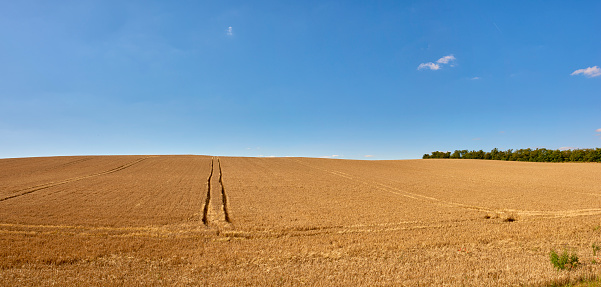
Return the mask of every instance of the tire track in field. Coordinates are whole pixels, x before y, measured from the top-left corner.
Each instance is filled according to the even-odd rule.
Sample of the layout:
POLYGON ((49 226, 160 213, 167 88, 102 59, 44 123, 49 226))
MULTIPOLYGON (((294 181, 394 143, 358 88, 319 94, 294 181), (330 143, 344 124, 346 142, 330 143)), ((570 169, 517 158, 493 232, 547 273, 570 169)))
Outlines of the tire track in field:
POLYGON ((83 158, 75 160, 49 168, 49 170, 60 168, 76 164, 83 162, 88 161, 92 159, 92 157, 86 157, 84 158, 83 158))
POLYGON ((228 210, 227 197, 225 190, 225 188, 223 182, 223 174, 220 160, 218 157, 219 175, 219 182, 221 186, 222 206, 222 210, 224 214, 224 218, 227 223, 231 223, 231 221, 228 210))
POLYGON ((601 209, 580 209, 557 211, 522 210, 516 209, 495 209, 479 206, 447 201, 432 197, 418 194, 406 191, 378 182, 354 177, 346 173, 339 171, 325 169, 307 164, 295 159, 296 162, 307 167, 315 169, 348 179, 369 186, 374 186, 380 190, 390 193, 421 201, 442 205, 442 206, 463 208, 471 210, 480 211, 490 213, 513 214, 521 216, 541 216, 547 218, 571 217, 582 216, 601 215, 601 209))
MULTIPOLYGON (((523 216, 538 216, 546 218, 574 217, 581 216, 601 215, 601 209, 599 208, 580 209, 564 210, 555 211, 533 210, 526 210, 503 208, 505 209, 493 209, 470 205, 454 202, 444 201, 431 197, 423 196, 430 199, 445 202, 454 206, 460 207, 492 213, 509 215, 513 214, 523 216)), ((386 187, 400 191, 399 189, 382 184, 377 182, 372 182, 375 184, 379 184, 386 187)), ((577 193, 589 195, 594 196, 601 196, 601 195, 588 193, 576 192, 577 193)), ((399 183, 401 182, 391 179, 389 181, 399 183)), ((414 184, 411 186, 416 186, 419 184, 414 184)))
POLYGON ((0 202, 10 199, 33 193, 37 191, 69 183, 93 177, 105 175, 117 172, 123 170, 141 162, 150 157, 144 157, 114 168, 105 171, 78 177, 70 178, 65 180, 47 183, 19 190, 14 191, 14 193, 19 193, 9 196, 0 199, 0 202))
POLYGON ((215 159, 213 157, 211 160, 210 174, 207 180, 207 191, 203 208, 203 214, 202 221, 204 225, 208 226, 209 224, 209 220, 208 216, 210 203, 211 195, 211 181, 213 174, 214 164, 213 160, 215 159))
POLYGON ((303 227, 276 229, 254 230, 238 230, 228 229, 220 230, 216 233, 209 229, 195 228, 191 226, 149 226, 127 227, 97 226, 67 225, 45 225, 0 223, 0 234, 48 235, 87 236, 130 237, 186 238, 207 237, 217 241, 236 239, 257 239, 291 237, 307 237, 325 235, 336 235, 418 230, 423 229, 434 229, 460 227, 462 223, 429 224, 414 222, 399 222, 397 223, 365 225, 333 226, 303 227))
POLYGON ((393 194, 398 195, 416 200, 433 203, 449 207, 461 207, 474 210, 490 212, 494 211, 494 210, 483 207, 464 204, 446 201, 436 198, 423 195, 401 190, 397 188, 384 184, 379 182, 371 181, 361 178, 357 178, 346 173, 340 171, 330 170, 322 168, 309 165, 297 160, 296 161, 300 164, 308 167, 332 174, 338 176, 369 186, 374 186, 378 189, 393 194))
POLYGON ((48 235, 85 236, 96 237, 100 236, 105 237, 147 237, 170 238, 181 238, 205 236, 206 237, 215 235, 214 232, 191 225, 174 225, 152 226, 133 226, 129 227, 99 226, 71 225, 50 225, 28 224, 22 224, 0 223, 0 234, 48 235))
POLYGON ((228 208, 227 196, 223 182, 223 175, 220 158, 212 158, 211 163, 211 171, 209 176, 207 179, 207 191, 203 211, 203 216, 202 221, 204 225, 208 227, 212 225, 220 227, 225 227, 232 223, 228 208), (217 181, 220 187, 214 186, 213 181, 217 181), (214 176, 217 176, 217 172, 219 174, 217 180, 214 179, 214 176))

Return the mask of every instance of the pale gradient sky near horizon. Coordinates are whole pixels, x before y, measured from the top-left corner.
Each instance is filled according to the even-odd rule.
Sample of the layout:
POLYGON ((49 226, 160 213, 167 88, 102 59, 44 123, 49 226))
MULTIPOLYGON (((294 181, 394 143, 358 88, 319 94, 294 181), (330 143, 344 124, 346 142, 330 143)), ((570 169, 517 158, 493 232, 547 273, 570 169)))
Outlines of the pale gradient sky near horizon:
POLYGON ((435 150, 448 151, 457 149, 580 148, 601 147, 601 24, 600 1, 86 1, 0 1, 0 158, 40 156, 118 154, 198 154, 232 156, 295 156, 358 159, 412 159, 435 150))

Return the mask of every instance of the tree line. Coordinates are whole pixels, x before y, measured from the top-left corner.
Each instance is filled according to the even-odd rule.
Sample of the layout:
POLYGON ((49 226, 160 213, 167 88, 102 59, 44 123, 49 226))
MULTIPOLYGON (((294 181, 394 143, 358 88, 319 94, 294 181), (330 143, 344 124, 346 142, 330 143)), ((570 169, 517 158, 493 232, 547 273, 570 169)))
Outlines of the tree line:
POLYGON ((520 149, 516 150, 510 149, 503 151, 496 148, 487 153, 482 150, 475 151, 461 150, 456 150, 453 152, 447 152, 435 151, 430 154, 424 154, 422 158, 427 159, 445 158, 448 159, 477 159, 494 160, 517 161, 542 162, 601 162, 601 148, 589 149, 559 150, 553 150, 542 148, 538 149, 520 149))

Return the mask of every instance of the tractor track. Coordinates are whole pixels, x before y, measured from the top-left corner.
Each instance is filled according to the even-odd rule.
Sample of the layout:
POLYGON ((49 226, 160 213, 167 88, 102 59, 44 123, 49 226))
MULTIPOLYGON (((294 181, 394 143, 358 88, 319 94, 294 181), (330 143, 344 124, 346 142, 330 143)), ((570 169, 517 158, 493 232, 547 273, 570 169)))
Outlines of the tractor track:
POLYGON ((218 159, 219 173, 219 182, 221 186, 222 205, 222 209, 224 214, 225 221, 229 223, 231 223, 231 221, 228 210, 227 197, 225 190, 225 188, 223 182, 223 173, 222 171, 220 159, 218 159))
POLYGON ((213 158, 211 160, 211 165, 209 177, 207 179, 207 189, 205 201, 203 208, 203 214, 202 221, 204 225, 208 226, 209 222, 208 215, 211 196, 211 181, 213 174, 214 165, 213 158))
POLYGON ((51 182, 43 184, 14 191, 14 193, 19 193, 12 195, 2 198, 0 198, 0 202, 19 197, 25 195, 33 193, 37 191, 61 185, 85 179, 93 177, 105 175, 117 172, 123 170, 141 162, 150 157, 144 157, 117 167, 101 172, 96 173, 67 179, 65 180, 55 182, 51 182))
POLYGON ((83 158, 75 160, 49 168, 46 170, 51 170, 59 168, 61 168, 73 165, 87 161, 88 161, 92 159, 92 157, 86 157, 84 158, 83 158))
POLYGON ((481 224, 479 219, 469 219, 460 221, 438 222, 405 221, 385 223, 348 225, 292 227, 243 230, 245 229, 220 229, 216 231, 209 229, 192 227, 183 229, 170 225, 158 226, 119 227, 107 226, 61 225, 45 225, 0 223, 0 234, 49 235, 128 237, 190 238, 210 238, 214 241, 219 241, 237 239, 247 240, 277 238, 325 236, 350 234, 368 234, 431 229, 465 228, 472 224, 481 224))
POLYGON ((343 172, 334 170, 330 170, 310 165, 297 160, 295 160, 298 164, 324 172, 341 177, 366 185, 371 186, 383 191, 420 201, 426 202, 442 206, 452 207, 484 212, 491 214, 514 214, 520 216, 537 216, 541 218, 548 218, 573 217, 599 215, 601 214, 601 208, 581 209, 555 211, 535 210, 501 209, 496 209, 479 206, 447 201, 437 198, 410 192, 399 189, 392 186, 375 181, 353 176, 343 172))
POLYGON ((212 158, 211 163, 211 171, 207 180, 207 190, 202 215, 203 213, 202 221, 205 226, 215 225, 223 227, 231 224, 231 217, 228 208, 227 196, 223 182, 223 175, 220 158, 212 158), (218 177, 216 181, 214 177, 216 177, 218 172, 218 177), (218 183, 220 187, 215 186, 218 183))
POLYGON ((397 223, 362 225, 336 226, 302 227, 281 228, 260 230, 239 230, 233 229, 219 230, 216 234, 213 230, 193 228, 182 230, 168 225, 164 226, 115 227, 109 226, 58 225, 13 224, 9 223, 0 223, 0 234, 48 235, 93 236, 126 237, 138 237, 187 238, 208 237, 218 241, 226 239, 251 239, 293 237, 307 237, 323 235, 332 235, 362 233, 374 233, 410 230, 447 228, 460 226, 460 223, 432 224, 413 222, 397 222, 397 223))

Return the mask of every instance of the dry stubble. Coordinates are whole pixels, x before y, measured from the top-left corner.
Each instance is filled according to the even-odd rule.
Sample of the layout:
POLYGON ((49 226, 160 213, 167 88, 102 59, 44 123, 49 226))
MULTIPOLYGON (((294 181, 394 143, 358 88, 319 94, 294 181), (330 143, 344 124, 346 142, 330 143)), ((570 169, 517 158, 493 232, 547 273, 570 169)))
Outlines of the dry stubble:
POLYGON ((99 284, 274 285, 471 285, 481 286, 542 285, 599 274, 599 264, 592 264, 591 243, 601 243, 601 171, 596 164, 556 164, 461 160, 363 161, 298 158, 248 158, 188 156, 68 157, 0 160, 0 184, 2 196, 20 195, 0 202, 0 281, 4 284, 40 284, 50 282, 61 284, 99 284), (575 272, 555 271, 549 262, 548 253, 551 248, 577 251, 583 263, 575 272), (206 224, 202 221, 207 194, 210 198, 206 224), (518 219, 513 222, 503 221, 508 215, 518 219), (35 186, 42 188, 19 195, 35 186))

